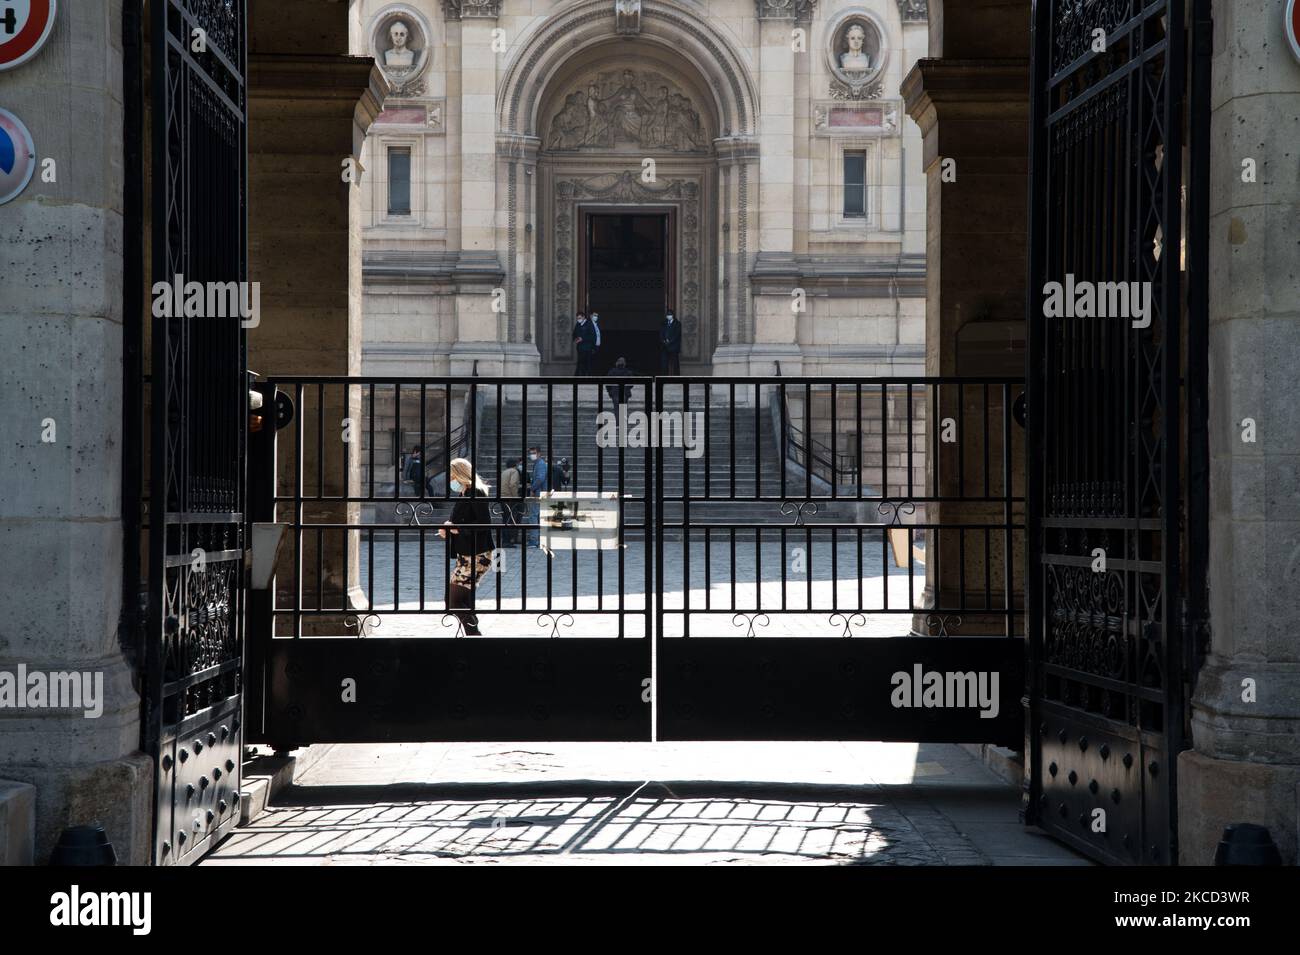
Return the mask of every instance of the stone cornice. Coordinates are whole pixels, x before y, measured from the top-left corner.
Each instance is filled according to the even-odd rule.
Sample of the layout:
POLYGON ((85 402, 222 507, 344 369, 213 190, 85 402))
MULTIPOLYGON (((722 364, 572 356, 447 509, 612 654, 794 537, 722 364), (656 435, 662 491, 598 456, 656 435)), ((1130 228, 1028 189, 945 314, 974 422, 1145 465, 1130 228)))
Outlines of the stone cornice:
POLYGON ((252 54, 249 58, 249 81, 248 92, 250 99, 282 99, 334 101, 352 110, 359 99, 369 96, 376 114, 383 94, 382 78, 377 76, 372 58, 368 56, 252 54))
POLYGON ((924 297, 926 293, 927 267, 925 255, 886 256, 875 258, 858 256, 802 254, 761 257, 750 276, 756 292, 768 289, 784 294, 789 288, 797 286, 835 296, 888 297, 896 294, 904 298, 924 297))
POLYGON ((924 135, 932 128, 941 108, 946 116, 996 119, 1002 110, 1010 116, 1023 118, 1029 100, 1030 84, 1028 59, 979 59, 961 60, 934 58, 919 59, 905 78, 900 89, 908 115, 917 122, 924 135))

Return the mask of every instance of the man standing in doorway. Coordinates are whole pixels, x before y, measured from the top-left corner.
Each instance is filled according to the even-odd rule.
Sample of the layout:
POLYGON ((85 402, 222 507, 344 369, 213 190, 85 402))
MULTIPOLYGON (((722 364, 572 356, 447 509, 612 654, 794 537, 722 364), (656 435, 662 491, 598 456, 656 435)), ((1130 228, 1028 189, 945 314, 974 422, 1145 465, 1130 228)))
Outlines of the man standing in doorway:
POLYGON ((593 311, 591 314, 590 319, 595 335, 595 350, 593 353, 593 366, 598 357, 601 346, 601 332, 599 322, 599 314, 593 311))
POLYGON ((659 334, 660 350, 660 370, 667 375, 680 375, 681 325, 675 318, 673 311, 669 308, 659 334))
POLYGON ((577 353, 577 364, 575 374, 579 376, 589 376, 592 372, 592 367, 597 341, 597 335, 593 326, 584 313, 579 312, 573 330, 573 338, 577 353))

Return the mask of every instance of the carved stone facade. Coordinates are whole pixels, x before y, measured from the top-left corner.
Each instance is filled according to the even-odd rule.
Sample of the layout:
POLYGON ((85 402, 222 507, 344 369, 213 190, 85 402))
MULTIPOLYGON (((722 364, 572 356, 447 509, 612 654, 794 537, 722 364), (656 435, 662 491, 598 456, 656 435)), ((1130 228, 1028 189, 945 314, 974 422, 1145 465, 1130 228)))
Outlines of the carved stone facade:
MULTIPOLYGON (((594 280, 583 268, 590 240, 583 230, 591 216, 646 215, 665 221, 663 295, 684 325, 683 371, 770 375, 778 361, 786 373, 919 373, 924 352, 924 192, 919 131, 900 116, 898 87, 911 64, 928 52, 924 5, 886 0, 587 0, 543 5, 516 0, 409 0, 401 4, 353 0, 361 31, 377 59, 398 43, 389 34, 402 13, 414 25, 407 45, 425 53, 420 88, 396 83, 364 150, 365 368, 377 372, 569 372, 574 362, 569 330, 575 311, 593 307, 594 280), (806 312, 790 309, 792 289, 805 290, 806 312)), ((620 320, 602 306, 602 328, 620 320)))
POLYGON ((598 148, 609 149, 629 144, 643 150, 665 150, 671 152, 699 152, 707 150, 709 144, 699 111, 673 80, 658 73, 628 69, 620 72, 606 71, 577 84, 577 88, 565 96, 562 107, 551 119, 546 147, 553 151, 598 148))

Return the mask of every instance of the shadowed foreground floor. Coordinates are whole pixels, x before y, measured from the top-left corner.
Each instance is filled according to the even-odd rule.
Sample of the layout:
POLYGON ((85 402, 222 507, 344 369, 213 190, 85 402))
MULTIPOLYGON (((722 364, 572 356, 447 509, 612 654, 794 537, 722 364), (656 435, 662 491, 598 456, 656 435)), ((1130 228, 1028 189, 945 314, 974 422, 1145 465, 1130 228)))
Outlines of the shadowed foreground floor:
POLYGON ((237 830, 203 865, 274 864, 345 865, 407 864, 668 864, 1075 865, 1088 863, 1040 833, 1027 831, 1016 821, 1020 795, 959 746, 867 743, 573 743, 565 744, 410 744, 334 746, 250 826, 237 830))

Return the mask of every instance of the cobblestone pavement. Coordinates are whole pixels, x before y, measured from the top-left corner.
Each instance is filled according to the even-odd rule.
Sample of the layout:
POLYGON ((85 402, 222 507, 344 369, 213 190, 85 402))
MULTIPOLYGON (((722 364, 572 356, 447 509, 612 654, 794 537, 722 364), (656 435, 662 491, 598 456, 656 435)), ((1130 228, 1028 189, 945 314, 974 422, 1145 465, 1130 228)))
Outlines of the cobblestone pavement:
MULTIPOLYGON (((924 564, 900 569, 887 560, 879 534, 867 534, 860 551, 855 541, 839 541, 833 551, 828 533, 818 531, 810 547, 803 532, 790 530, 784 549, 779 541, 737 541, 734 556, 730 544, 713 542, 706 555, 703 540, 693 542, 688 574, 681 541, 665 545, 665 636, 680 636, 688 590, 694 636, 742 636, 749 621, 736 622, 736 614, 766 613, 767 622, 754 632, 767 636, 839 635, 844 628, 829 621, 837 610, 853 613, 865 607, 861 622, 855 621, 855 636, 878 637, 906 634, 912 628, 912 608, 921 609, 925 580, 924 564)), ((626 636, 643 636, 646 599, 646 549, 640 541, 631 541, 622 549, 547 552, 532 546, 524 550, 508 548, 477 588, 477 603, 484 635, 549 636, 550 625, 536 622, 540 614, 576 611, 560 632, 564 637, 599 637, 617 634, 617 612, 623 609, 626 636)), ((381 637, 452 636, 442 624, 446 570, 440 541, 426 547, 423 564, 424 613, 420 613, 421 567, 418 539, 411 537, 398 545, 395 575, 393 542, 375 540, 371 590, 371 562, 363 545, 360 582, 381 621, 372 633, 381 637)))
POLYGON ((589 744, 436 744, 332 747, 260 817, 234 833, 203 865, 291 864, 346 865, 415 864, 601 864, 1078 865, 1087 861, 1017 822, 1018 788, 1001 781, 965 750, 954 746, 869 743, 725 743, 589 744))

